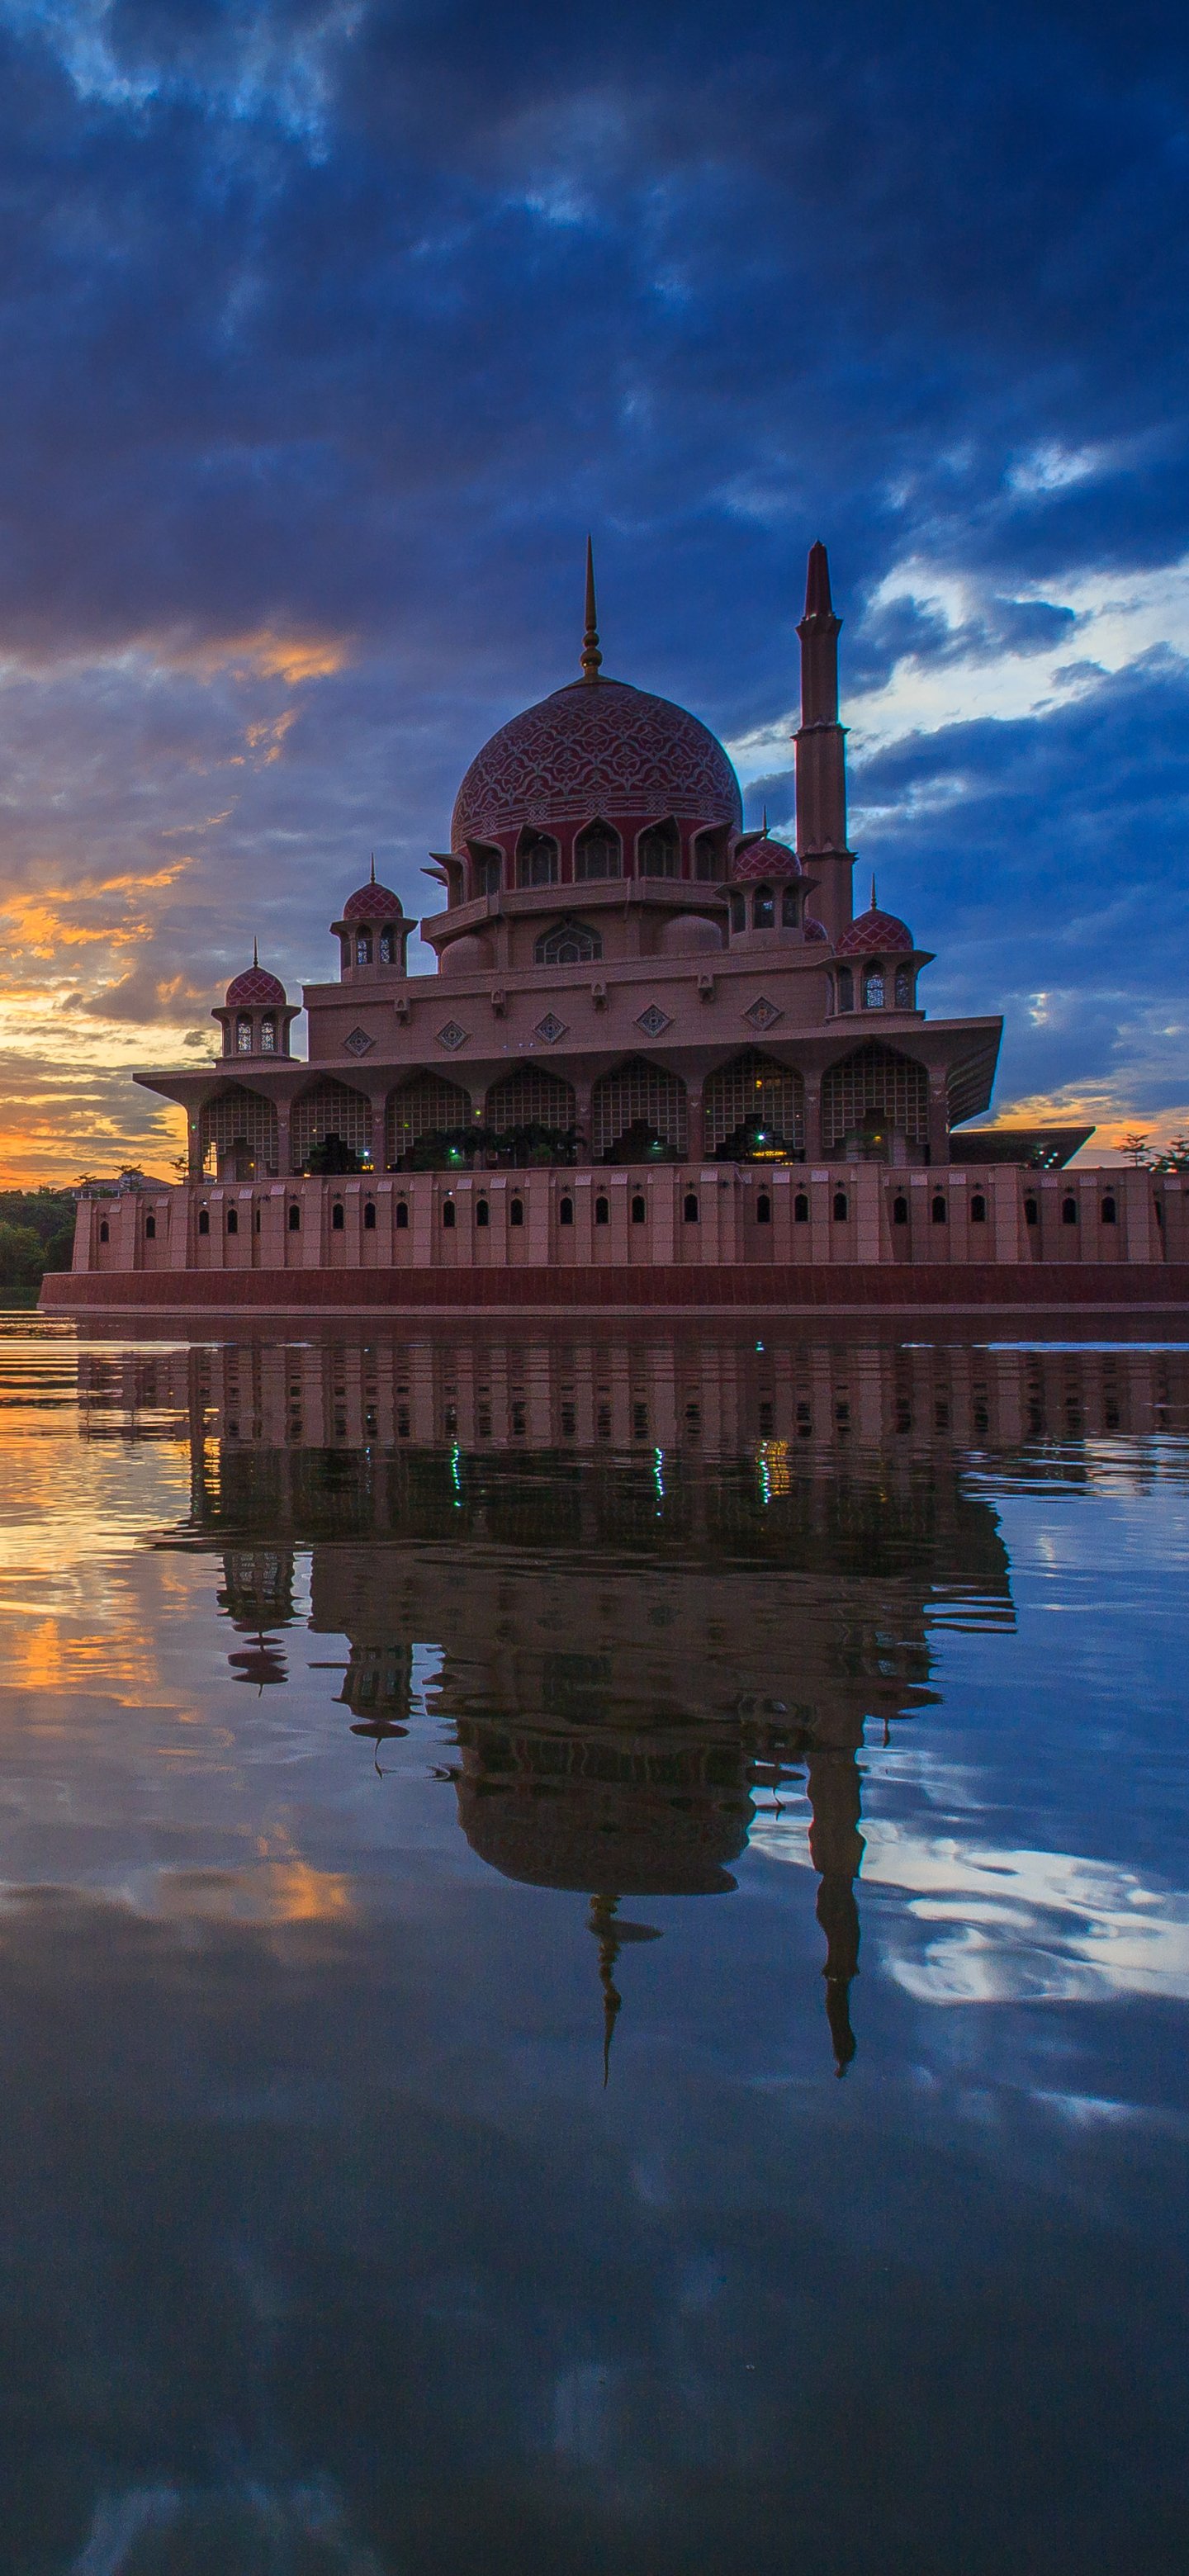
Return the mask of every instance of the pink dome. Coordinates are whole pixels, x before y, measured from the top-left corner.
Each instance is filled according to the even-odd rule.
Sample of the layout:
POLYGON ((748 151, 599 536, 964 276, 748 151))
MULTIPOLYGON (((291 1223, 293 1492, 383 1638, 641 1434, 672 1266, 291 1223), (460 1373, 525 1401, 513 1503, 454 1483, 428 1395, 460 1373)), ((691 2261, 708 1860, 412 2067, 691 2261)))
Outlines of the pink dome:
POLYGON ((402 905, 398 896, 373 880, 349 896, 343 908, 342 920, 375 923, 402 917, 402 905))
POLYGON ((469 839, 493 839, 529 825, 540 827, 582 825, 600 815, 611 822, 660 820, 670 815, 687 824, 739 826, 742 820, 739 787, 725 750, 699 720, 673 703, 617 681, 600 678, 572 683, 517 716, 492 736, 469 767, 458 792, 452 822, 452 848, 460 851, 469 839))
POLYGON ((657 953, 667 956, 680 956, 686 954, 707 954, 722 950, 724 943, 721 929, 715 921, 704 916, 689 914, 675 914, 661 924, 657 941, 657 953))
POLYGON ((887 953, 914 954, 913 937, 907 926, 897 918, 875 909, 868 909, 848 926, 836 943, 836 954, 841 957, 887 953))
POLYGON ((285 1007, 287 998, 283 984, 270 972, 255 964, 232 979, 226 991, 226 1006, 285 1007))
POLYGON ((803 920, 804 937, 807 942, 829 944, 829 934, 824 924, 815 918, 806 914, 803 920))
POLYGON ((734 881, 756 881, 779 882, 800 876, 803 872, 797 855, 784 843, 762 832, 748 835, 737 845, 732 862, 731 874, 734 881))

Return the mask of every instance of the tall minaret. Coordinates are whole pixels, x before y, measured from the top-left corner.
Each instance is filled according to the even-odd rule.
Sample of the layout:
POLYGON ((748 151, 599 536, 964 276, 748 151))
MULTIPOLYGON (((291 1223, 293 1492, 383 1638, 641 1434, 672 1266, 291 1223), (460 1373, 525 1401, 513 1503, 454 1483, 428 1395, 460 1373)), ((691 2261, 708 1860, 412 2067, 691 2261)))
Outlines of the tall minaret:
POLYGON ((801 724, 795 737, 796 771, 797 851, 818 886, 808 906, 836 939, 852 918, 852 855, 847 846, 845 755, 845 731, 838 719, 838 637, 841 622, 833 611, 826 548, 819 540, 809 550, 805 612, 798 628, 801 645, 801 724))

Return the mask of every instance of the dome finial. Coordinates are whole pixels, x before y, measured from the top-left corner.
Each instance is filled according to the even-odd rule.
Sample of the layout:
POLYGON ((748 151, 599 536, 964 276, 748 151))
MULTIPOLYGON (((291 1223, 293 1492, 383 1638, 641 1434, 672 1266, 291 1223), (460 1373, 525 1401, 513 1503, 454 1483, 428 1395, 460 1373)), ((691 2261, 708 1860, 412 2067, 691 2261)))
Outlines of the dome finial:
POLYGON ((597 680, 602 660, 599 644, 592 541, 588 534, 586 566, 585 623, 581 661, 583 679, 589 683, 597 680))
POLYGON ((766 804, 762 813, 762 838, 768 839, 768 820, 766 804))
POLYGON ((253 949, 253 967, 259 967, 258 944, 258 938, 254 936, 253 949))
POLYGON ((376 882, 375 857, 373 849, 371 854, 370 871, 370 877, 369 881, 373 886, 376 882))
POLYGON ((876 888, 876 879, 874 870, 873 869, 871 880, 871 885, 870 908, 873 914, 877 909, 876 888))

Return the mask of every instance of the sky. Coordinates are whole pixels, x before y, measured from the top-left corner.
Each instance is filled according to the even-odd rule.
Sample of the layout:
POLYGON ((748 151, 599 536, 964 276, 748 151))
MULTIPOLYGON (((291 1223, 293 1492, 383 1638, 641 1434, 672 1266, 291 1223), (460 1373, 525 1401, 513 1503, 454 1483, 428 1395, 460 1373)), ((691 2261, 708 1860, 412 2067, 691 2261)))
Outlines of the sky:
POLYGON ((826 539, 839 611, 857 873, 937 956, 924 987, 929 1010, 1005 1013, 997 1116, 1096 1120, 1096 1147, 1189 1130, 1189 383, 1189 27, 1179 6, 909 1, 602 7, 413 0, 0 0, 0 1182, 68 1179, 130 1160, 169 1173, 180 1119, 132 1084, 134 1067, 204 1060, 215 1038, 209 1010, 253 946, 295 988, 335 971, 327 926, 370 863, 419 915, 436 901, 421 868, 446 835, 457 780, 492 729, 577 672, 585 534, 594 534, 605 669, 692 706, 732 749, 752 820, 788 825, 806 547, 826 539))

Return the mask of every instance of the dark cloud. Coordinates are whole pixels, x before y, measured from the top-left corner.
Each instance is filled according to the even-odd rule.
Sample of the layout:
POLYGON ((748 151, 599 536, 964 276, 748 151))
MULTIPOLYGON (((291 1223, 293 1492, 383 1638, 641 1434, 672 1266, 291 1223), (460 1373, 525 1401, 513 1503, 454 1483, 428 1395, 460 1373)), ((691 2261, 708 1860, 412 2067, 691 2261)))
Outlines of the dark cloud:
MULTIPOLYGON (((0 28, 0 651, 22 667, 0 719, 17 768, 5 863, 22 885, 124 846, 147 872, 196 813, 203 829, 182 891, 153 907, 138 996, 218 974, 258 928, 283 946, 286 972, 321 964, 328 889, 381 850, 408 901, 476 740, 572 665, 582 537, 596 529, 609 666, 683 698, 731 736, 774 721, 794 699, 797 601, 808 539, 830 538, 852 689, 878 685, 903 656, 938 665, 1080 650, 1069 578, 1166 566, 1186 552, 1184 315, 1189 261, 1188 41, 1171 8, 1087 15, 1062 6, 851 6, 825 25, 807 6, 617 7, 565 18, 545 6, 147 5, 4 2, 0 28), (917 557, 964 576, 970 600, 956 625, 918 599, 868 604, 891 569, 917 557), (338 675, 289 684, 232 649, 262 635, 338 640, 338 675), (246 734, 286 721, 275 760, 246 734)), ((1067 715, 1032 722, 1034 884, 1057 896, 1073 782, 1056 778, 1067 715)), ((959 786, 943 820, 972 872, 1015 867, 1006 806, 959 786)), ((936 871, 926 932, 947 961, 965 932, 953 876, 936 871)), ((932 844, 914 758, 905 753, 901 841, 927 875, 932 844)), ((1137 704, 1132 759, 1158 754, 1159 711, 1137 704)), ((1180 845, 1176 800, 1159 812, 1166 874, 1180 845)), ((1119 958, 1120 990, 1142 997, 1141 969, 1119 958)))

